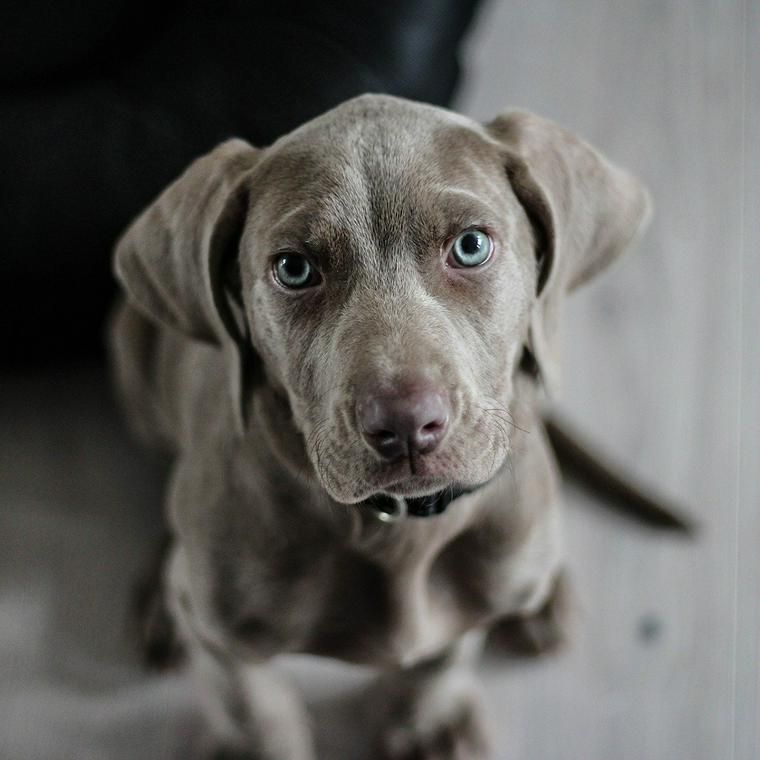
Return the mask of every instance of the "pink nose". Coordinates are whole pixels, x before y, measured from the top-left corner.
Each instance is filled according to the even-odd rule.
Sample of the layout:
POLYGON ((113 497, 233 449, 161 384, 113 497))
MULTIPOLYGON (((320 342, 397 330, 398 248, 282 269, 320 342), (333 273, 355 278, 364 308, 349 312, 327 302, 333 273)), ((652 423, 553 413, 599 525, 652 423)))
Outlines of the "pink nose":
POLYGON ((368 393, 360 396, 356 406, 358 425, 364 439, 370 447, 386 460, 393 460, 413 454, 426 454, 435 450, 443 439, 447 430, 451 410, 446 393, 429 384, 418 384, 403 392, 378 394, 368 393))

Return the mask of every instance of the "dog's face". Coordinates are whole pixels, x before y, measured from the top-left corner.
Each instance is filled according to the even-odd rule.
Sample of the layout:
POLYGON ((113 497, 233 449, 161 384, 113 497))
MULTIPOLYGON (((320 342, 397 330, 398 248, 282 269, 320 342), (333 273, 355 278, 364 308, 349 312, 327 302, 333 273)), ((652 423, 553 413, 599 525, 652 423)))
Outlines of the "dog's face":
POLYGON ((529 222, 510 186, 499 158, 497 143, 469 124, 434 109, 411 106, 390 109, 372 102, 348 104, 286 138, 262 156, 250 179, 255 188, 240 249, 243 293, 254 342, 272 380, 286 393, 309 457, 324 487, 337 501, 355 502, 379 491, 406 496, 427 494, 454 482, 473 485, 488 480, 507 456, 512 375, 527 336, 529 312, 536 292, 536 261, 529 222))
POLYGON ((564 291, 593 274, 627 244, 646 212, 646 196, 636 181, 551 123, 523 114, 502 117, 486 127, 441 109, 381 96, 364 96, 338 107, 260 152, 239 141, 201 160, 140 218, 117 250, 117 271, 137 305, 155 317, 202 339, 220 341, 230 357, 234 392, 245 395, 245 354, 256 350, 268 381, 286 398, 312 466, 326 491, 339 502, 356 502, 378 492, 417 497, 455 483, 474 486, 491 478, 508 453, 513 376, 527 346, 549 382, 559 302, 564 291), (223 250, 231 241, 238 267, 243 326, 234 327, 221 285, 223 250))

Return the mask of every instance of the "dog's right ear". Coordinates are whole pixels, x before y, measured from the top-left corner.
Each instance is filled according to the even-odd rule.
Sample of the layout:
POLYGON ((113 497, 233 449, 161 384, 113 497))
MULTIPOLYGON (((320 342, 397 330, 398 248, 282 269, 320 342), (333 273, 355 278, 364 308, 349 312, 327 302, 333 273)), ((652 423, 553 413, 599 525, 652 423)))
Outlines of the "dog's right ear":
POLYGON ((649 194, 638 179, 609 161, 587 143, 548 120, 527 112, 511 112, 500 115, 485 128, 503 147, 502 157, 512 188, 523 207, 534 230, 537 261, 537 291, 530 326, 527 347, 536 364, 545 388, 551 395, 558 387, 558 339, 561 306, 565 294, 592 278, 618 257, 644 229, 651 213, 649 194))
POLYGON ((198 340, 219 346, 226 354, 229 365, 233 411, 241 433, 245 426, 247 356, 254 351, 247 338, 245 326, 237 319, 228 291, 226 271, 237 267, 239 242, 248 206, 248 177, 257 159, 258 151, 243 140, 233 139, 224 143, 208 154, 198 159, 135 220, 117 244, 115 255, 115 273, 134 306, 151 319, 198 340))

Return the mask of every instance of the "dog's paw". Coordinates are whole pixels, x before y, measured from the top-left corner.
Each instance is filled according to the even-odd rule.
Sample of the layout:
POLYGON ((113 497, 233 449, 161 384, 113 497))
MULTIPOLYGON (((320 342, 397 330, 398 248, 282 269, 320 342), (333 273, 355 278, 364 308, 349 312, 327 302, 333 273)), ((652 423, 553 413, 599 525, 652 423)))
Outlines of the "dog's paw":
POLYGON ((173 669, 182 664, 185 658, 185 650, 176 634, 174 624, 167 610, 158 590, 144 598, 138 621, 137 641, 138 649, 145 667, 150 670, 164 671, 173 669))
POLYGON ((133 626, 138 652, 145 667, 150 670, 164 671, 172 669, 182 664, 185 658, 184 648, 177 634, 174 622, 166 605, 163 577, 163 566, 169 545, 169 541, 166 537, 162 543, 149 571, 135 586, 133 592, 133 626))
POLYGON ((557 579, 547 600, 538 611, 530 615, 511 615, 500 619, 493 625, 489 634, 489 645, 497 651, 510 655, 521 657, 536 657, 560 651, 568 640, 570 597, 567 579, 562 573, 557 579))
POLYGON ((430 720, 418 715, 408 722, 399 722, 385 729, 381 736, 379 755, 380 760, 487 760, 490 756, 487 735, 482 719, 480 706, 475 700, 467 700, 455 706, 447 715, 430 720))

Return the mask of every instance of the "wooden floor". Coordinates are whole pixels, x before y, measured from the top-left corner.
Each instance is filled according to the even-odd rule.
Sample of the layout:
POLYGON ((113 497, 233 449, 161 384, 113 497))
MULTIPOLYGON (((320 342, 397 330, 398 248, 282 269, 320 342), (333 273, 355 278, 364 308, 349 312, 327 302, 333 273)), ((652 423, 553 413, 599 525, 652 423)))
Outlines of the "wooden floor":
POLYGON ((530 3, 494 2, 484 14, 469 49, 470 82, 461 99, 461 109, 484 120, 506 105, 528 108, 569 126, 646 180, 655 199, 656 213, 652 227, 633 255, 576 297, 569 310, 564 345, 564 410, 632 468, 693 508, 705 527, 698 543, 686 543, 650 534, 576 504, 586 496, 569 494, 568 551, 582 605, 576 643, 563 659, 493 679, 491 697, 507 717, 503 732, 504 758, 542 760, 751 760, 760 758, 760 134, 760 4, 756 2, 585 0, 534 0, 530 3))
MULTIPOLYGON (((578 600, 575 637, 567 653, 556 659, 526 664, 489 660, 483 670, 498 742, 497 760, 758 760, 760 754, 760 161, 760 2, 733 0, 709 3, 693 0, 533 0, 529 3, 494 2, 483 12, 468 48, 460 109, 485 120, 509 105, 532 109, 573 129, 645 179, 656 201, 656 218, 634 254, 575 298, 566 312, 563 411, 636 472, 691 507, 704 526, 698 542, 686 542, 650 532, 599 509, 586 493, 567 490, 567 548, 578 600)), ((0 411, 0 753, 1 760, 196 760, 199 756, 194 708, 184 679, 144 677, 124 644, 126 589, 158 524, 159 478, 119 427, 101 374, 86 370, 58 376, 3 378, 0 411)), ((344 730, 355 722, 350 703, 317 701, 319 737, 326 760, 358 760, 362 736, 344 730)), ((311 661, 295 665, 296 676, 317 695, 352 677, 311 661)))

